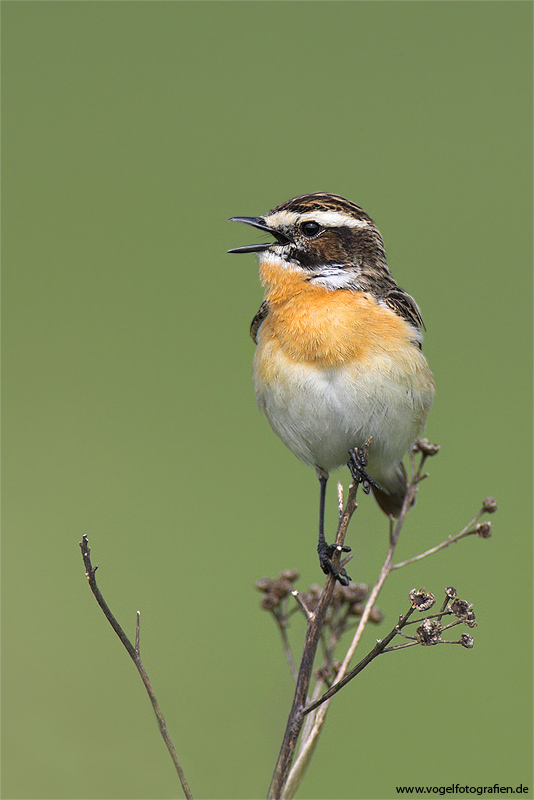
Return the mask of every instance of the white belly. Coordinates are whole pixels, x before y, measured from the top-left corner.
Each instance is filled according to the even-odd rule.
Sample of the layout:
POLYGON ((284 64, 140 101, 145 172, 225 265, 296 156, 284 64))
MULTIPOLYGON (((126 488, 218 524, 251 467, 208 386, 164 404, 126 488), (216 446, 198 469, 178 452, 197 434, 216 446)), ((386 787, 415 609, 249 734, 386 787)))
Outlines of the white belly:
POLYGON ((328 472, 347 463, 349 447, 362 447, 371 436, 368 472, 379 482, 393 472, 423 429, 433 396, 433 383, 426 361, 418 350, 409 356, 410 370, 402 371, 392 363, 387 354, 381 354, 365 366, 352 364, 325 369, 309 364, 298 364, 266 346, 257 349, 254 364, 254 377, 257 402, 266 415, 274 431, 295 455, 310 466, 319 467, 328 472), (265 359, 270 359, 269 381, 263 380, 265 359))

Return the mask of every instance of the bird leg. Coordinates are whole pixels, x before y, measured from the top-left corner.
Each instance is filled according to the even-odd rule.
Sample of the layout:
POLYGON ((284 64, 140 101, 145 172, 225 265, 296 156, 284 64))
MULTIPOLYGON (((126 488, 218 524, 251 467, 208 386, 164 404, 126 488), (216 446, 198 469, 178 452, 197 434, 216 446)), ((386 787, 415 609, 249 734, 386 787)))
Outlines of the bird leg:
MULTIPOLYGON (((328 475, 323 473, 318 473, 320 484, 319 532, 317 549, 319 557, 319 562, 322 570, 326 575, 331 574, 344 586, 348 585, 351 579, 347 574, 345 568, 337 569, 332 562, 332 557, 338 548, 336 544, 327 544, 324 533, 324 520, 325 510, 326 488, 328 475)), ((350 552, 351 548, 347 546, 341 546, 341 552, 350 552)))
POLYGON ((369 438, 363 448, 353 448, 349 449, 349 460, 347 464, 351 473, 353 479, 357 484, 361 484, 364 493, 369 494, 372 485, 376 490, 381 488, 373 478, 366 472, 368 448, 371 440, 369 438))

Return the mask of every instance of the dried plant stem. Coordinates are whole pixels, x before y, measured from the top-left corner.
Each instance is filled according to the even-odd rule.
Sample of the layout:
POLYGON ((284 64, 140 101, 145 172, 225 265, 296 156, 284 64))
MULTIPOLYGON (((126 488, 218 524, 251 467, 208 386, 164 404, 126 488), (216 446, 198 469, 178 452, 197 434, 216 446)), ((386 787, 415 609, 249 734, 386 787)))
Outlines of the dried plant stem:
POLYGON ((276 617, 278 628, 280 632, 284 652, 293 677, 296 681, 298 676, 292 652, 287 633, 287 630, 283 622, 275 615, 276 617))
MULTIPOLYGON (((377 580, 369 596, 352 641, 331 689, 335 687, 337 683, 343 680, 368 622, 371 611, 376 602, 384 584, 392 569, 392 561, 395 550, 404 522, 416 496, 419 484, 426 476, 421 472, 426 459, 423 454, 416 472, 413 455, 411 460, 412 468, 412 476, 400 515, 396 522, 392 521, 390 529, 390 540, 386 557, 377 580)), ((280 800, 289 800, 294 797, 315 749, 316 744, 324 724, 331 698, 326 698, 320 706, 308 716, 306 725, 307 736, 302 738, 298 755, 280 794, 280 800), (308 721, 313 718, 313 725, 308 721)))
MULTIPOLYGON (((269 800, 276 800, 280 797, 290 769, 299 735, 304 719, 303 710, 305 706, 316 652, 323 626, 324 621, 332 596, 336 580, 333 575, 328 575, 318 604, 308 619, 306 637, 293 701, 280 751, 268 795, 269 800)), ((337 531, 336 544, 339 548, 343 545, 349 523, 356 508, 356 500, 357 484, 353 484, 350 488, 346 506, 337 531)), ((339 553, 333 557, 339 558, 339 553)))
POLYGON ((149 697, 158 722, 161 735, 166 745, 176 770, 185 796, 187 800, 194 800, 172 741, 168 733, 164 717, 160 709, 147 673, 140 658, 140 615, 137 611, 136 623, 135 647, 126 635, 107 604, 96 582, 95 575, 98 565, 93 568, 90 557, 90 550, 87 537, 84 533, 82 540, 79 544, 81 549, 87 579, 92 592, 98 604, 136 666, 149 697))
POLYGON ((302 610, 307 620, 309 621, 313 615, 311 611, 310 611, 297 590, 293 590, 292 595, 302 610))
POLYGON ((439 544, 418 555, 399 563, 395 564, 390 569, 394 570, 419 561, 443 549, 469 535, 476 534, 476 531, 471 529, 478 521, 484 512, 484 508, 457 534, 449 537, 439 544))

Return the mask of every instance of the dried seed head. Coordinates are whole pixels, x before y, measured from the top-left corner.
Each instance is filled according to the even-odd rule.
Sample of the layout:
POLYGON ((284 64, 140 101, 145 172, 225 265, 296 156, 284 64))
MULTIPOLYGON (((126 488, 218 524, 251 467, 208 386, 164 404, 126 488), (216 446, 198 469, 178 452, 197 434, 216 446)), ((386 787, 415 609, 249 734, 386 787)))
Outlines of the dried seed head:
POLYGON ((269 592, 272 584, 273 584, 273 579, 269 578, 262 578, 255 583, 255 587, 258 591, 265 592, 269 592))
POLYGON ((475 526, 474 531, 479 537, 486 539, 491 537, 492 533, 492 526, 490 521, 484 521, 480 522, 475 526))
POLYGON ((339 606, 343 603, 345 598, 344 595, 343 588, 340 583, 336 583, 332 594, 332 598, 330 604, 335 606, 339 606))
POLYGON ((413 449, 417 452, 421 452, 424 456, 433 456, 437 454, 440 449, 440 445, 430 443, 427 438, 418 439, 413 449))
POLYGON ((362 616, 364 609, 364 604, 360 602, 355 602, 350 605, 349 608, 348 614, 352 616, 362 616))
POLYGON ((271 610, 276 607, 279 603, 280 598, 276 595, 271 593, 266 593, 262 599, 260 605, 264 610, 271 610))
POLYGON ((287 596, 293 589, 293 587, 290 581, 284 578, 280 578, 272 582, 270 592, 276 596, 281 599, 287 596))
POLYGON ((293 570, 287 569, 289 570, 283 570, 280 574, 280 578, 288 580, 292 583, 297 580, 300 576, 298 570, 293 570))
POLYGON ((434 595, 430 592, 428 592, 423 588, 417 589, 413 588, 409 594, 409 598, 413 607, 420 611, 425 611, 429 609, 434 605, 435 601, 434 595))
POLYGON ((441 642, 441 633, 443 629, 438 620, 434 619, 424 619, 421 625, 417 629, 417 638, 420 644, 423 645, 428 646, 437 644, 441 642))
POLYGON ((468 611, 471 611, 471 607, 467 601, 468 600, 462 600, 461 601, 459 597, 455 597, 451 604, 451 610, 455 617, 459 617, 457 618, 460 619, 466 615, 468 611))
POLYGON ((445 588, 445 594, 451 599, 456 597, 457 596, 457 592, 455 588, 451 586, 445 588))
POLYGON ((459 598, 455 598, 451 605, 451 609, 456 616, 464 615, 469 609, 469 605, 466 601, 459 598))
POLYGON ((474 645, 474 641, 473 637, 465 633, 461 635, 459 642, 462 646, 468 649, 472 649, 474 645))
POLYGON ((466 615, 465 616, 464 622, 466 623, 469 628, 473 628, 477 626, 476 619, 475 615, 473 611, 468 611, 466 615))
POLYGON ((467 603, 467 601, 455 598, 450 605, 450 608, 452 612, 458 619, 466 624, 471 628, 476 627, 476 618, 472 604, 467 603))
POLYGON ((369 617, 369 621, 374 624, 380 624, 383 619, 383 613, 378 606, 373 606, 370 613, 369 617))
POLYGON ((489 496, 484 499, 483 504, 483 508, 484 512, 489 513, 495 513, 498 508, 496 500, 493 497, 489 496))
POLYGON ((349 603, 360 602, 366 599, 370 587, 366 584, 359 584, 352 582, 347 586, 342 588, 345 600, 349 603))

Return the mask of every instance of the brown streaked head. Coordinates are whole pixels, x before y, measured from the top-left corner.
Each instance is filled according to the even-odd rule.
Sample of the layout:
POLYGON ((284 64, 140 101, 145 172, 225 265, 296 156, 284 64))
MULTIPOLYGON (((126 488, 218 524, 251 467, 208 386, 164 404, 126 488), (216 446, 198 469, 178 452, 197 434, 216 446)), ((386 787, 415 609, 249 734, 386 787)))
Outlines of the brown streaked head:
POLYGON ((271 234, 277 241, 235 248, 229 251, 235 253, 249 252, 270 253, 289 265, 300 267, 312 276, 322 274, 325 270, 330 273, 347 269, 353 274, 373 265, 386 266, 383 240, 372 218, 359 206, 337 195, 321 192, 298 196, 277 206, 266 214, 258 217, 234 217, 231 221, 240 221, 271 234))

